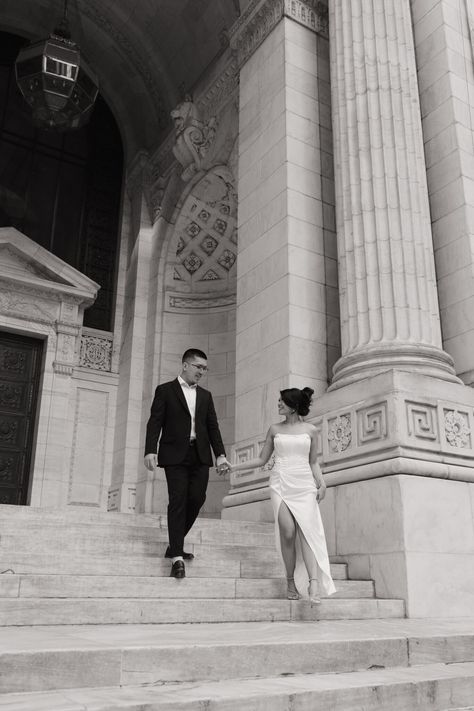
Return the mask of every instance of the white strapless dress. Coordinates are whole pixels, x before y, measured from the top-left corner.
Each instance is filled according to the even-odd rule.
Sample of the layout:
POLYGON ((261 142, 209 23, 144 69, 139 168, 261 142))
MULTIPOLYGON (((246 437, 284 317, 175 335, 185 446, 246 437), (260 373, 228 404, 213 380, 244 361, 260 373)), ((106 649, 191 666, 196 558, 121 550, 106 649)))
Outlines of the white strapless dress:
POLYGON ((297 562, 295 572, 295 583, 301 595, 307 596, 308 576, 302 557, 300 535, 303 534, 315 557, 320 570, 320 584, 327 596, 337 592, 331 575, 325 535, 317 498, 317 490, 309 462, 309 455, 311 444, 311 436, 306 433, 297 434, 277 433, 274 437, 274 447, 275 463, 270 476, 269 485, 275 520, 275 531, 277 548, 281 554, 280 538, 278 524, 278 511, 283 500, 297 523, 299 529, 296 541, 297 562))

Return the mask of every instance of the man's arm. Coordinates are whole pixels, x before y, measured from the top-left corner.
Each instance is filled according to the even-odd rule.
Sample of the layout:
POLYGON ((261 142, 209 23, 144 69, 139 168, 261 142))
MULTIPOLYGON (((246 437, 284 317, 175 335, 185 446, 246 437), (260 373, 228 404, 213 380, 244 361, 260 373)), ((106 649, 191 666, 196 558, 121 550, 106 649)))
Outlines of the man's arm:
POLYGON ((144 461, 146 468, 152 471, 157 465, 157 445, 163 424, 166 408, 166 404, 162 386, 157 386, 151 408, 150 417, 147 424, 145 448, 145 459, 144 461))
POLYGON ((224 473, 230 469, 230 464, 227 459, 220 431, 213 401, 212 395, 209 392, 209 401, 207 413, 207 429, 210 443, 216 458, 216 465, 217 469, 220 474, 224 473))

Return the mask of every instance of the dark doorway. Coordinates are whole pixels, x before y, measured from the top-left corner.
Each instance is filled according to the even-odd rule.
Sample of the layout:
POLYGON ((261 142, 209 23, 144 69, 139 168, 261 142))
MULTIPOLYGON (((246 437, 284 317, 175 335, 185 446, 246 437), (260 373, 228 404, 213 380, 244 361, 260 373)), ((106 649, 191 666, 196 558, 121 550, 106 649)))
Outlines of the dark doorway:
POLYGON ((20 336, 0 331, 0 504, 26 505, 28 497, 40 376, 43 342, 39 340, 20 336))
POLYGON ((0 31, 0 227, 12 226, 101 285, 96 303, 84 313, 84 326, 108 331, 112 330, 123 167, 123 153, 121 139, 116 122, 105 101, 99 96, 89 124, 82 129, 61 133, 39 130, 30 121, 29 110, 16 85, 14 64, 20 48, 26 43, 26 39, 0 31))

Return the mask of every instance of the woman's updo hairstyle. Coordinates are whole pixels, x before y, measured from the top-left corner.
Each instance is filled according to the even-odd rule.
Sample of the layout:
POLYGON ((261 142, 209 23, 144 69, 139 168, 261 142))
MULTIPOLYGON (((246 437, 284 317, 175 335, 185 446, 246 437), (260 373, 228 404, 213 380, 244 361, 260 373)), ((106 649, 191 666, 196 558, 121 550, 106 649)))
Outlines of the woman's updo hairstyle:
POLYGON ((312 397, 314 390, 306 386, 304 389, 292 388, 281 390, 280 394, 282 401, 299 415, 304 417, 309 413, 312 397))

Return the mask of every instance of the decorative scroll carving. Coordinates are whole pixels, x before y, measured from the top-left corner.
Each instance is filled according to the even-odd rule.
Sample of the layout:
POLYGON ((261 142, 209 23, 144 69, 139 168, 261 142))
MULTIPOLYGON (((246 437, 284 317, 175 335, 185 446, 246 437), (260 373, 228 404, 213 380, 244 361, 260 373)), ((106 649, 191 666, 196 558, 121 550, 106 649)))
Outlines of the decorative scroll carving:
POLYGON ((361 445, 377 440, 383 439, 387 437, 387 402, 382 402, 364 409, 357 412, 358 438, 358 444, 361 445))
POLYGON ((468 413, 461 412, 456 410, 444 410, 444 423, 446 440, 452 447, 463 448, 471 448, 471 430, 469 426, 469 418, 468 413))
POLYGON ((181 179, 187 183, 197 171, 201 169, 203 159, 206 155, 215 138, 217 123, 216 117, 212 117, 206 122, 202 121, 199 110, 188 95, 171 113, 175 128, 175 144, 172 152, 183 168, 181 179))
POLYGON ((437 411, 435 407, 427 404, 407 401, 406 403, 407 423, 409 436, 416 438, 438 441, 437 411))
POLYGON ((351 423, 351 418, 350 414, 345 414, 328 421, 328 441, 331 452, 341 452, 346 450, 350 446, 352 438, 351 423))
POLYGON ((83 333, 81 339, 79 362, 80 366, 96 370, 110 372, 111 370, 113 338, 105 336, 91 335, 83 333))
POLYGON ((252 0, 243 14, 231 30, 231 45, 237 52, 239 66, 245 63, 282 19, 285 16, 290 18, 310 29, 327 37, 329 28, 327 6, 317 0, 252 0))

